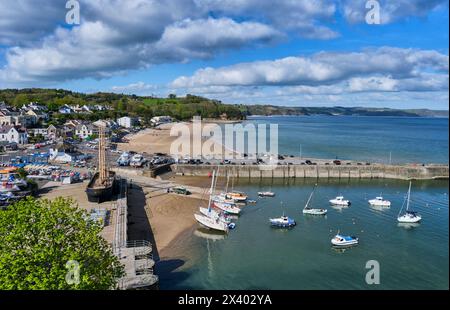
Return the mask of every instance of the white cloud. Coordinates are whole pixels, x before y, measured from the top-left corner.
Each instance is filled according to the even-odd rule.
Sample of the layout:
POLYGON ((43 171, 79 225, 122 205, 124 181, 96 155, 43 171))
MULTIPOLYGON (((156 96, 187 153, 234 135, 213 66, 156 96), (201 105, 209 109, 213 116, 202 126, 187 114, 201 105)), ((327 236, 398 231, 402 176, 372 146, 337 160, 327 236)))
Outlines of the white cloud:
POLYGON ((150 84, 140 81, 141 82, 132 83, 127 85, 121 86, 115 86, 111 87, 111 91, 116 93, 133 94, 140 94, 147 95, 159 89, 160 88, 156 85, 150 84))
POLYGON ((248 44, 260 42, 269 42, 280 37, 280 33, 266 25, 250 22, 238 23, 229 19, 210 19, 203 20, 186 20, 167 28, 158 41, 154 42, 129 42, 125 45, 116 43, 123 40, 124 33, 100 21, 92 22, 85 22, 79 27, 69 30, 60 28, 56 30, 54 35, 46 38, 40 47, 17 47, 9 49, 6 55, 7 63, 6 67, 0 71, 0 79, 17 82, 31 83, 35 81, 61 81, 86 77, 102 78, 125 72, 130 69, 144 68, 154 64, 169 62, 179 62, 195 58, 206 58, 211 57, 216 53, 229 48, 238 48, 248 44), (211 29, 206 33, 203 29, 211 29))
POLYGON ((361 91, 366 89, 389 90, 395 87, 396 83, 393 79, 400 79, 412 78, 421 79, 420 73, 424 70, 448 73, 449 57, 436 51, 384 47, 376 49, 370 49, 359 52, 341 53, 321 52, 308 57, 290 57, 269 61, 259 61, 218 68, 207 68, 199 70, 189 77, 185 76, 180 77, 172 82, 172 87, 185 88, 207 86, 315 86, 331 85, 350 80, 350 90, 357 90, 361 91))

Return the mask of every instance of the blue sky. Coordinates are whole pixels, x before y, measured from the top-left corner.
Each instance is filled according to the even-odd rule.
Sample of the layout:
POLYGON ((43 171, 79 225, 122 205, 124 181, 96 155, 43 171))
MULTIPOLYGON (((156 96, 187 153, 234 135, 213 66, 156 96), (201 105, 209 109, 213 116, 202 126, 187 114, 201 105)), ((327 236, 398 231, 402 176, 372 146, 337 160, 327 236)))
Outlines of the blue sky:
POLYGON ((380 107, 448 109, 448 1, 432 0, 379 0, 381 25, 366 24, 366 1, 351 0, 329 1, 280 0, 276 2, 260 0, 124 0, 74 1, 80 4, 80 26, 68 26, 65 22, 66 0, 47 0, 37 10, 32 0, 21 1, 7 0, 0 3, 0 88, 45 87, 69 89, 82 92, 108 91, 141 95, 196 94, 230 103, 287 105, 292 106, 363 106, 380 107))

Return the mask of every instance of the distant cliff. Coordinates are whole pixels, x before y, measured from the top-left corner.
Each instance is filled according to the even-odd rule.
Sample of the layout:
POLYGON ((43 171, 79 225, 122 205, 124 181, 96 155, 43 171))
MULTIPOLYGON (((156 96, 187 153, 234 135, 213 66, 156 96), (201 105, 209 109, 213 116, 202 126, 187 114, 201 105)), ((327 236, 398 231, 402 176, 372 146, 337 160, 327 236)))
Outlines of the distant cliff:
POLYGON ((376 108, 354 107, 288 107, 268 105, 249 105, 247 106, 241 106, 241 111, 248 116, 255 115, 263 115, 267 116, 274 115, 333 115, 337 116, 342 115, 373 116, 393 116, 416 117, 440 117, 449 118, 449 111, 443 110, 415 109, 404 109, 376 108))

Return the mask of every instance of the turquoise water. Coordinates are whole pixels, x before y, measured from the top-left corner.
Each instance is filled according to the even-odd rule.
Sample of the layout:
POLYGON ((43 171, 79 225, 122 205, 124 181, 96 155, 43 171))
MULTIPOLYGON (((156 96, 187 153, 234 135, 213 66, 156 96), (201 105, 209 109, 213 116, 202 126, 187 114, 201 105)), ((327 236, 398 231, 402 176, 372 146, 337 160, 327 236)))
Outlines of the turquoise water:
MULTIPOLYGON (((409 183, 402 181, 370 180, 356 180, 349 182, 320 182, 312 203, 315 207, 328 208, 327 217, 304 216, 301 211, 315 182, 310 181, 288 182, 238 184, 239 189, 245 191, 254 199, 259 190, 271 190, 277 193, 276 198, 259 199, 256 205, 246 205, 240 218, 236 220, 237 228, 225 236, 212 234, 202 229, 193 232, 193 237, 175 246, 180 254, 177 269, 170 272, 165 268, 161 269, 161 289, 449 289, 448 268, 448 181, 413 182, 411 206, 422 214, 424 220, 416 227, 405 227, 398 224, 396 219, 409 183), (360 245, 341 252, 331 248, 330 240, 339 229, 341 233, 359 236, 360 245), (365 283, 365 263, 370 260, 377 260, 380 264, 381 285, 370 286, 365 283), (269 227, 268 218, 280 216, 283 210, 299 224, 291 230, 280 230, 269 227), (370 207, 366 200, 381 194, 393 203, 390 209, 378 210, 370 207), (353 202, 348 209, 337 210, 329 206, 328 200, 341 193, 353 202)), ((161 264, 171 265, 169 260, 161 264)))
MULTIPOLYGON (((423 221, 415 227, 400 226, 396 219, 408 188, 408 181, 384 180, 320 181, 312 203, 314 207, 329 209, 326 217, 305 216, 301 212, 316 180, 297 179, 287 181, 255 180, 251 183, 240 183, 235 187, 248 193, 250 197, 257 200, 257 204, 244 207, 242 214, 236 221, 237 227, 226 236, 213 234, 202 229, 195 229, 189 238, 175 243, 172 250, 180 254, 172 259, 160 262, 157 269, 161 278, 160 285, 162 289, 449 289, 449 217, 448 180, 413 181, 411 207, 423 215, 423 221), (344 234, 355 235, 360 238, 360 245, 343 251, 332 249, 330 240, 339 231, 344 234), (298 225, 289 231, 270 228, 268 218, 281 216, 283 212, 297 221, 298 225), (368 260, 377 260, 380 264, 380 285, 367 285, 365 281, 366 272, 365 265, 368 260), (392 202, 392 208, 378 210, 370 207, 366 201, 381 194, 392 202), (353 202, 348 209, 333 209, 327 201, 341 194, 353 202), (257 191, 272 190, 277 194, 275 198, 257 199, 257 191)), ((250 120, 256 123, 279 123, 279 153, 298 155, 302 144, 302 156, 307 157, 351 159, 365 161, 387 162, 391 150, 393 163, 418 162, 448 163, 448 119, 380 117, 345 117, 314 116, 310 117, 267 117, 250 120)))
POLYGON ((258 124, 279 124, 279 153, 299 156, 301 147, 303 157, 335 159, 336 155, 339 159, 347 159, 387 163, 392 151, 392 163, 448 163, 449 153, 449 121, 445 118, 378 117, 344 116, 335 117, 331 116, 297 116, 293 117, 254 117, 248 122, 258 124))

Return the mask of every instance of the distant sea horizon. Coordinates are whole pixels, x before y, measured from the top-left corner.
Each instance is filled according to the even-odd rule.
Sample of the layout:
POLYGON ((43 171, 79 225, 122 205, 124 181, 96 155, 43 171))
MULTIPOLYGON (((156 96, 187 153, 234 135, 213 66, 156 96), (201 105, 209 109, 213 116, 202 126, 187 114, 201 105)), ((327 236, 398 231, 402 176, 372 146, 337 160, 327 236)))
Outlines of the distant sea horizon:
POLYGON ((263 124, 278 124, 279 130, 279 154, 300 156, 310 158, 337 159, 399 164, 410 163, 425 163, 448 164, 449 150, 449 123, 448 118, 422 116, 418 117, 400 116, 357 116, 339 115, 339 117, 326 115, 315 115, 277 116, 252 116, 243 122, 244 125, 248 123, 263 124))

